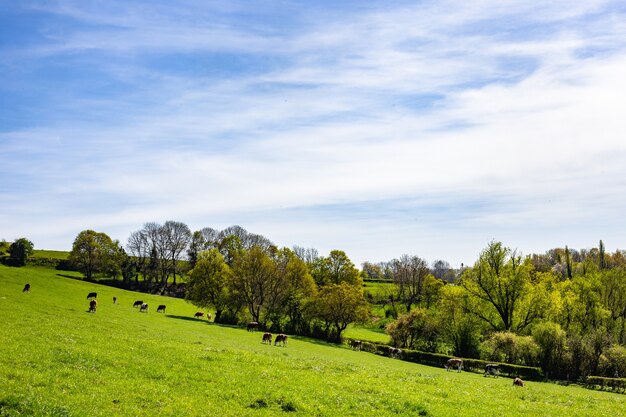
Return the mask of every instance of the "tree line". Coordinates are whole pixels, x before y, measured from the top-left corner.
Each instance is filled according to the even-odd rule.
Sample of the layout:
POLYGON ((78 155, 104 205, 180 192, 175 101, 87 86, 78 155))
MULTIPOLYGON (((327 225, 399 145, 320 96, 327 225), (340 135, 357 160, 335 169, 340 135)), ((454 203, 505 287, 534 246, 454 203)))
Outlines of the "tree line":
MULTIPOLYGON (((575 379, 582 375, 626 375, 626 251, 607 253, 601 240, 597 248, 576 250, 565 247, 525 256, 497 241, 490 242, 473 265, 454 269, 445 261, 437 260, 431 264, 416 255, 404 255, 386 262, 363 262, 360 272, 343 251, 335 250, 323 257, 313 248, 280 248, 263 236, 248 232, 238 225, 219 231, 208 227, 192 232, 184 223, 169 221, 163 224, 149 223, 131 234, 125 246, 103 233, 87 230, 80 232, 73 243, 70 262, 89 279, 99 274, 128 283, 141 283, 162 294, 173 288, 195 305, 215 310, 217 322, 230 323, 257 321, 265 329, 313 336, 338 341, 349 323, 360 321, 388 332, 395 346, 439 353, 540 367, 551 377, 575 379), (380 280, 394 283, 387 292, 376 294, 363 290, 363 280, 380 280), (375 317, 376 323, 369 322, 368 317, 375 317)), ((32 252, 32 243, 23 238, 3 248, 23 264, 24 254, 32 252)))
POLYGON ((483 250, 474 265, 463 269, 452 284, 432 280, 417 257, 404 256, 392 262, 391 276, 396 284, 394 292, 378 300, 391 318, 384 324, 395 345, 414 349, 530 366, 540 366, 549 377, 575 380, 583 375, 626 375, 626 253, 619 250, 612 254, 606 254, 602 240, 597 248, 589 250, 552 249, 544 254, 524 256, 494 240, 483 250))

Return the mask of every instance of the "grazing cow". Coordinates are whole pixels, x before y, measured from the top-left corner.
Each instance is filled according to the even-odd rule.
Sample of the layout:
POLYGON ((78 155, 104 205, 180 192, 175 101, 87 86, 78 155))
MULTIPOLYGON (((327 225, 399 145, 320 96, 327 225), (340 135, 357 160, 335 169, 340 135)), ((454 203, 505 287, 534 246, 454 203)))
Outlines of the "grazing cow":
POLYGON ((267 332, 263 334, 262 341, 263 344, 267 343, 267 344, 271 345, 272 341, 272 334, 268 332, 267 332))
POLYGON ((140 308, 140 312, 148 312, 148 305, 147 303, 143 303, 140 308))
POLYGON ((94 299, 92 299, 89 304, 89 312, 95 313, 97 308, 97 301, 94 299))
POLYGON ((23 292, 29 292, 30 290, 31 285, 28 283, 26 284, 25 285, 23 289, 23 292))
POLYGON ((497 364, 487 364, 485 367, 485 371, 484 376, 492 375, 495 377, 497 377, 499 372, 499 365, 497 364))
POLYGON ((142 300, 138 300, 134 302, 133 307, 140 307, 144 304, 142 300))
POLYGON ((204 313, 202 312, 197 312, 194 314, 194 318, 199 318, 204 316, 204 313))
POLYGON ((445 366, 446 370, 450 371, 456 368, 458 372, 462 372, 461 371, 463 367, 463 360, 458 358, 452 358, 447 361, 447 362, 445 366))
POLYGON ((161 312, 165 313, 166 307, 166 305, 159 305, 157 309, 157 313, 161 312))
POLYGON ((256 331, 258 329, 259 323, 257 322, 249 322, 247 325, 247 331, 256 331))
POLYGON ((274 344, 274 346, 278 346, 276 345, 280 344, 284 347, 288 346, 287 345, 287 341, 288 337, 286 334, 278 334, 275 339, 274 344))
POLYGON ((524 383, 520 377, 516 377, 513 382, 513 385, 516 386, 523 387, 524 385, 524 383))
POLYGON ((117 302, 117 297, 114 296, 113 299, 113 303, 116 304, 117 302))
POLYGON ((362 341, 360 340, 352 340, 350 343, 350 347, 355 350, 362 350, 362 341))
POLYGON ((402 354, 402 350, 398 348, 392 347, 389 348, 390 357, 393 358, 397 358, 402 354))
POLYGON ((97 298, 97 293, 95 292, 90 292, 87 297, 87 299, 93 298, 97 298))

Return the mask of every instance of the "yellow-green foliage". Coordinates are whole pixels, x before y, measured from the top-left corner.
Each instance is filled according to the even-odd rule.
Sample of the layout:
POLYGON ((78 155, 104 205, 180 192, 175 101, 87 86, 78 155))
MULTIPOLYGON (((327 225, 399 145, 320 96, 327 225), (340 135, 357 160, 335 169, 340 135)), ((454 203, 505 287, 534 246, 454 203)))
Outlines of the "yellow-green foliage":
POLYGON ((56 271, 30 267, 12 268, 0 266, 0 415, 69 416, 273 416, 285 414, 297 416, 508 416, 626 416, 626 395, 530 382, 523 388, 513 387, 508 378, 485 378, 478 374, 449 372, 316 341, 291 336, 287 348, 261 345, 261 334, 191 318, 196 308, 182 300, 129 292, 56 275, 56 271), (98 308, 95 314, 88 313, 87 292, 98 291, 98 308), (131 305, 138 298, 151 305, 149 313, 141 313, 131 305), (167 314, 155 313, 158 304, 167 304, 167 314), (30 293, 21 292, 26 281, 32 285, 30 293), (117 296, 118 304, 113 305, 112 296, 117 296))

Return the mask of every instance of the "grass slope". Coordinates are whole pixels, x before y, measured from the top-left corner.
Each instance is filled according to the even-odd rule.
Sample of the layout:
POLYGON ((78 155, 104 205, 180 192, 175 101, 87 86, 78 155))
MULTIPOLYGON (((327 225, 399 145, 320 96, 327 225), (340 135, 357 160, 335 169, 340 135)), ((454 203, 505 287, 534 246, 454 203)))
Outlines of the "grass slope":
POLYGON ((261 334, 192 319, 196 308, 182 300, 134 293, 58 276, 51 269, 0 267, 0 416, 35 415, 68 416, 274 416, 278 414, 328 416, 496 416, 626 416, 626 396, 542 383, 530 383, 524 388, 513 387, 509 378, 492 379, 469 373, 452 373, 296 337, 290 338, 288 348, 261 345, 261 334), (88 313, 86 294, 97 290, 99 303, 96 315, 88 313), (150 303, 150 313, 144 314, 131 306, 136 298, 150 303), (157 304, 167 304, 167 314, 155 314, 157 304), (21 293, 26 281, 33 285, 30 294, 21 293), (112 296, 118 297, 118 305, 112 303, 112 296))

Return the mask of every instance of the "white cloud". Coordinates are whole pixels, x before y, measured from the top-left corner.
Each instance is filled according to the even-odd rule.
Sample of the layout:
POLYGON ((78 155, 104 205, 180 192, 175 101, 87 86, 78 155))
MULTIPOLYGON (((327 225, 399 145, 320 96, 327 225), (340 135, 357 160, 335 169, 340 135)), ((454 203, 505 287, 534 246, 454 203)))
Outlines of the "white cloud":
POLYGON ((491 238, 523 243, 525 253, 587 238, 615 237, 626 202, 624 185, 626 145, 621 136, 626 127, 619 103, 626 93, 624 23, 601 12, 611 2, 529 4, 484 2, 437 3, 316 20, 318 15, 309 16, 305 30, 294 33, 238 27, 225 10, 218 13, 216 28, 204 28, 187 13, 119 13, 115 9, 86 9, 79 3, 54 8, 58 13, 101 26, 114 25, 117 29, 73 30, 69 36, 43 48, 61 61, 67 52, 91 54, 90 50, 144 54, 147 48, 166 55, 177 48, 186 53, 225 51, 250 58, 277 57, 282 65, 216 77, 169 72, 138 59, 102 62, 109 76, 131 82, 138 93, 91 99, 105 110, 119 105, 125 110, 96 123, 80 121, 85 98, 67 101, 77 120, 0 134, 3 149, 12 159, 0 156, 3 165, 37 190, 29 194, 12 178, 0 192, 0 203, 8 208, 9 220, 0 222, 6 239, 29 234, 38 246, 66 248, 81 228, 102 228, 122 240, 145 221, 182 220, 197 228, 239 223, 282 244, 313 245, 324 251, 344 247, 357 261, 380 260, 407 253, 468 263, 491 238), (539 33, 525 38, 506 33, 496 25, 506 20, 539 33))

